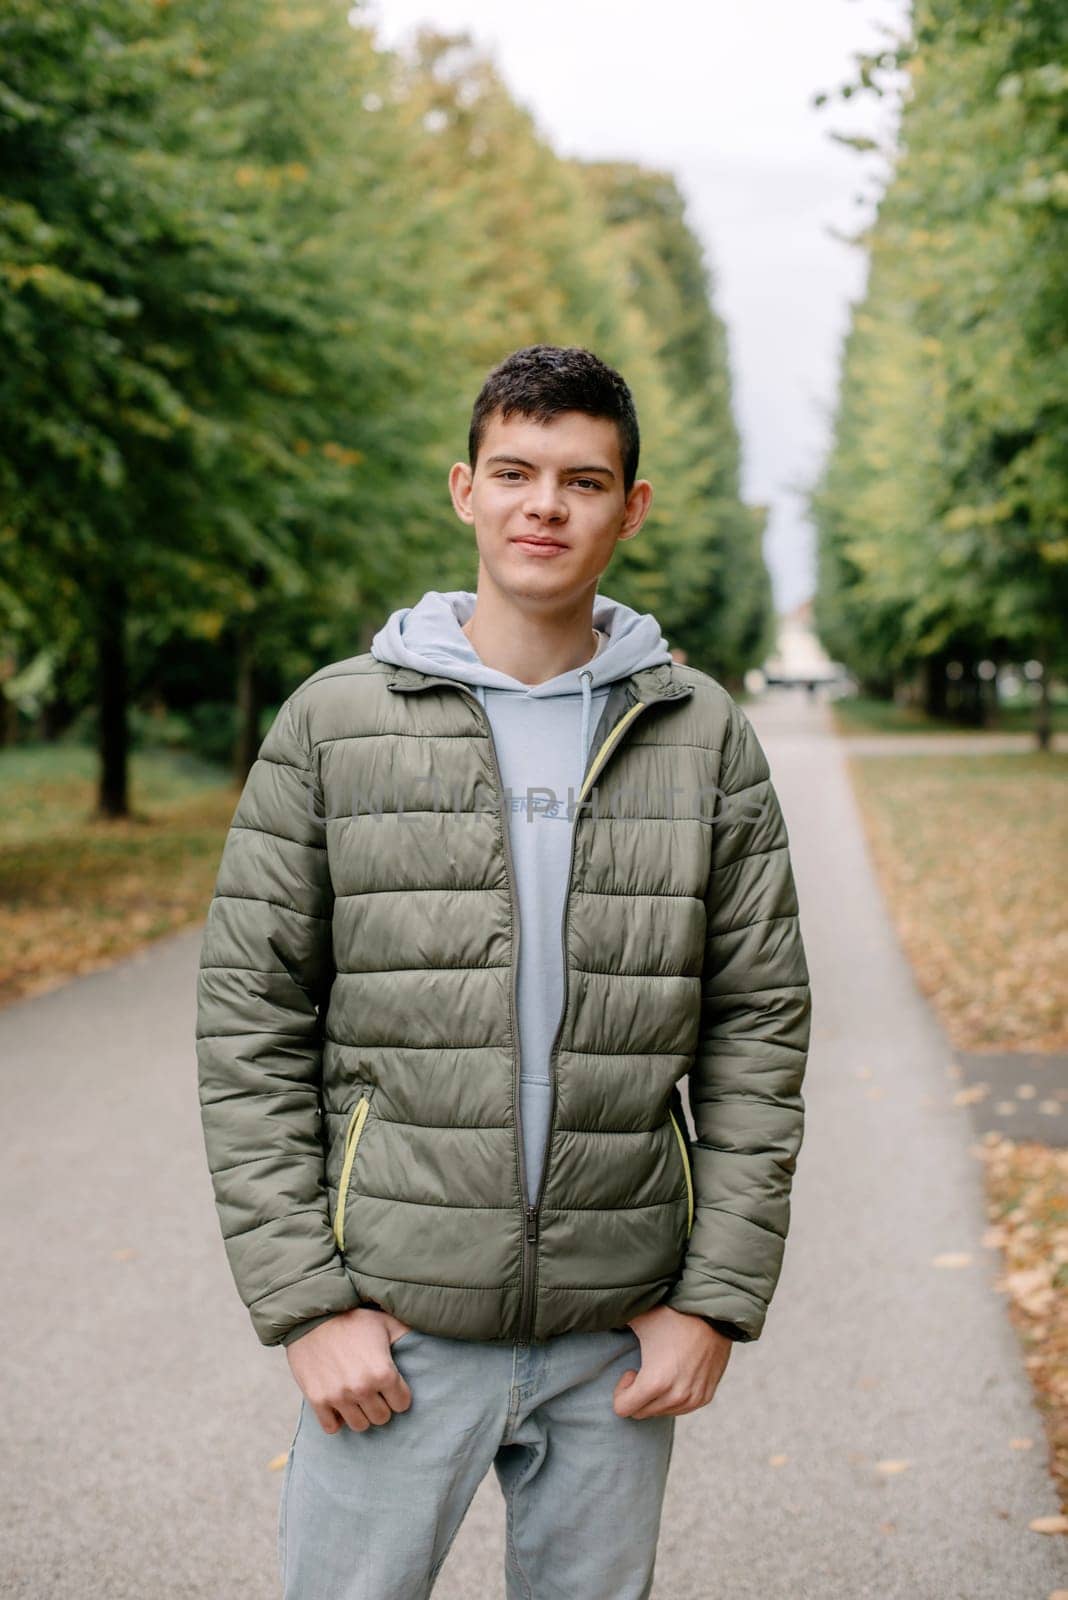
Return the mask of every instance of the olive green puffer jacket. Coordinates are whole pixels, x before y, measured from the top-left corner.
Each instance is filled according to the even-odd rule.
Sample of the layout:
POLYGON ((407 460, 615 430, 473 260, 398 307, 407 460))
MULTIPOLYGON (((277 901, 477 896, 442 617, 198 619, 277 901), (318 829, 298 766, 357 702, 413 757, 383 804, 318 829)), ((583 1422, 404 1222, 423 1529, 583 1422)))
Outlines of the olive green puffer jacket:
POLYGON ((572 833, 572 872, 565 912, 566 1000, 552 1058, 553 1112, 540 1204, 527 1207, 519 1136, 514 883, 493 736, 469 686, 362 655, 318 670, 286 699, 257 756, 232 819, 207 920, 198 975, 196 1037, 201 1115, 214 1194, 233 1277, 263 1344, 288 1343, 328 1316, 370 1302, 431 1335, 538 1343, 565 1331, 613 1329, 660 1302, 759 1334, 781 1270, 803 1114, 811 1002, 786 830, 762 749, 744 712, 712 676, 674 664, 643 669, 613 685, 595 734, 572 833), (678 1086, 687 1074, 695 1131, 689 1130, 678 1086))

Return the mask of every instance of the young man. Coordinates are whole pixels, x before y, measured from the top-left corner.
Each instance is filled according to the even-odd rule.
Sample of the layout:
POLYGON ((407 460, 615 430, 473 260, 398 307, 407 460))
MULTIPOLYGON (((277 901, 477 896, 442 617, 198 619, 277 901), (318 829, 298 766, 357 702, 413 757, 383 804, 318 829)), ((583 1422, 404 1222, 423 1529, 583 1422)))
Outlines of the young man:
POLYGON ((390 617, 367 653, 321 668, 288 696, 263 744, 233 818, 205 931, 198 991, 199 1088, 207 1153, 232 1272, 262 1343, 283 1344, 302 1398, 279 1507, 279 1551, 286 1600, 424 1600, 480 1483, 493 1465, 507 1500, 508 1600, 641 1600, 649 1595, 675 1419, 711 1401, 734 1342, 759 1338, 781 1267, 801 1131, 811 1000, 785 825, 762 750, 746 716, 715 678, 674 660, 656 621, 596 592, 618 542, 638 534, 653 492, 636 474, 640 433, 627 384, 587 350, 537 346, 518 351, 490 374, 474 406, 467 462, 450 471, 452 503, 478 544, 477 593, 432 591, 390 617), (678 1090, 687 1076, 696 1130, 691 1135, 678 1090))

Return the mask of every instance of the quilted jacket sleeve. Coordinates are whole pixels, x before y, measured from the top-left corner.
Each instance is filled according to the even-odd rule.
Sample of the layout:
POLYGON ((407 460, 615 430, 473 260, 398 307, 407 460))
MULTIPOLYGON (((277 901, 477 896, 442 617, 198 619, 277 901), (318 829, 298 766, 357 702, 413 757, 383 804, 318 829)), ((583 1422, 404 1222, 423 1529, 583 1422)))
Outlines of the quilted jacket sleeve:
POLYGON ((323 1018, 334 974, 332 962, 332 893, 315 772, 291 697, 283 704, 251 768, 229 828, 203 935, 197 984, 196 1044, 201 1118, 216 1207, 233 1278, 262 1344, 286 1343, 327 1316, 361 1304, 336 1247, 328 1213, 320 1119, 323 1018))
POLYGON ((786 827, 763 750, 745 712, 732 699, 715 811, 711 867, 706 894, 706 939, 699 1041, 688 1082, 696 1138, 691 1148, 695 1211, 684 1267, 666 1302, 676 1309, 732 1324, 745 1342, 759 1337, 781 1270, 790 1213, 790 1189, 803 1134, 804 1104, 801 1091, 809 1048, 811 996, 786 827))

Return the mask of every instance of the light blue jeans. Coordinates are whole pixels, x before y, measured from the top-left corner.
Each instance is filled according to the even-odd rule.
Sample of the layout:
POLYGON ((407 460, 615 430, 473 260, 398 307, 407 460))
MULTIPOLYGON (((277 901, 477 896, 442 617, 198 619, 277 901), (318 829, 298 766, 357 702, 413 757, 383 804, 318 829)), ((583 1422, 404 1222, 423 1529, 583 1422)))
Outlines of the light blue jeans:
POLYGON ((479 1485, 493 1466, 507 1506, 505 1578, 507 1600, 649 1600, 663 1500, 673 1444, 675 1417, 622 1418, 612 1409, 613 1390, 625 1370, 640 1368, 640 1344, 632 1328, 603 1331, 566 1333, 540 1345, 460 1340, 410 1330, 392 1343, 393 1358, 413 1394, 410 1408, 360 1433, 346 1426, 328 1435, 303 1397, 281 1489, 277 1545, 285 1600, 426 1600, 479 1485))

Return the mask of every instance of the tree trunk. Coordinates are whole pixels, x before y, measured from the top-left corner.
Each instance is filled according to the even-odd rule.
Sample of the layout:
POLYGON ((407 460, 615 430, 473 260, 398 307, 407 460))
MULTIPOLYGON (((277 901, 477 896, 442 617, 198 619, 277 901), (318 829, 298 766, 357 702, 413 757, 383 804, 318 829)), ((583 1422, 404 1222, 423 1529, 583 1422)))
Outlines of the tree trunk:
POLYGON ((1039 697, 1036 720, 1036 733, 1038 748, 1047 752, 1051 747, 1052 724, 1052 713, 1049 680, 1049 667, 1048 658, 1042 662, 1042 673, 1039 683, 1039 697))
MULTIPOLYGON (((16 744, 18 725, 18 712, 14 701, 0 687, 0 747, 8 747, 16 744)), ((4 652, 0 662, 0 684, 5 685, 14 678, 18 670, 16 653, 13 648, 4 652)))
POLYGON ((995 730, 1002 726, 1001 705, 997 673, 992 678, 982 681, 983 704, 984 710, 983 725, 991 730, 995 730))
POLYGON ((926 714, 932 717, 945 718, 947 709, 947 684, 946 669, 947 657, 943 652, 939 652, 923 661, 923 703, 926 714))
POLYGON ((967 725, 980 727, 984 725, 985 708, 982 692, 982 684, 977 671, 977 662, 971 654, 961 655, 962 675, 956 682, 957 707, 956 714, 959 721, 967 725))
POLYGON ((100 772, 98 795, 98 815, 114 818, 129 816, 128 777, 129 735, 127 714, 128 682, 126 643, 126 590, 120 575, 112 574, 104 580, 97 608, 97 697, 98 701, 100 772))
POLYGON ((260 744, 259 726, 262 702, 257 665, 255 622, 251 618, 243 622, 239 630, 237 644, 237 677, 236 682, 237 724, 234 757, 234 776, 237 783, 243 786, 257 755, 260 744))

